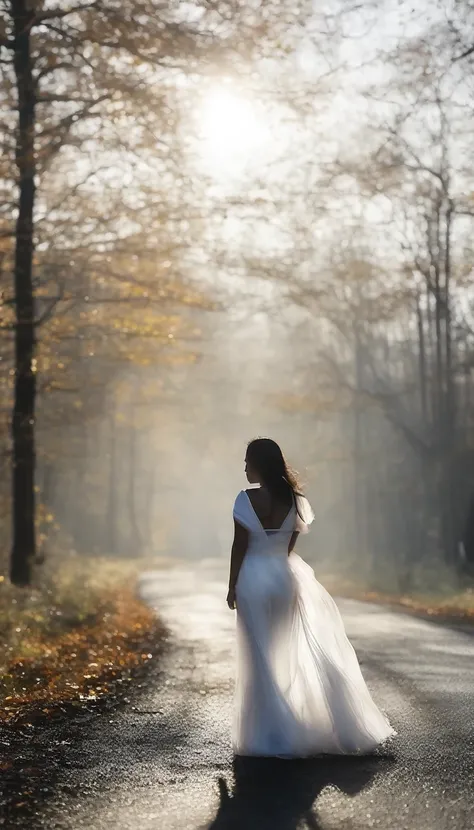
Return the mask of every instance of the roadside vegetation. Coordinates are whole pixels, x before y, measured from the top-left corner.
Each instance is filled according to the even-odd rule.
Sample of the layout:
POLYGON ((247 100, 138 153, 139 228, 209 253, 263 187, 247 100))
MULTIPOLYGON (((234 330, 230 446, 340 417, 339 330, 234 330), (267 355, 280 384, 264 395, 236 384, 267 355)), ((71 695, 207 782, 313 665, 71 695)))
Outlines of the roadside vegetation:
POLYGON ((417 584, 410 591, 400 593, 394 585, 392 591, 389 586, 380 589, 368 587, 367 582, 357 577, 327 572, 316 575, 327 589, 336 596, 383 604, 402 611, 444 622, 453 622, 461 624, 474 624, 474 581, 461 587, 455 585, 449 572, 444 575, 444 579, 437 573, 431 575, 424 573, 417 584))
POLYGON ((15 588, 4 579, 0 584, 2 607, 0 657, 0 721, 5 725, 24 724, 93 705, 113 696, 119 700, 126 695, 127 685, 137 672, 151 661, 163 644, 165 633, 163 625, 150 609, 141 602, 136 593, 136 578, 144 562, 73 556, 68 559, 49 564, 38 586, 29 590, 15 588))

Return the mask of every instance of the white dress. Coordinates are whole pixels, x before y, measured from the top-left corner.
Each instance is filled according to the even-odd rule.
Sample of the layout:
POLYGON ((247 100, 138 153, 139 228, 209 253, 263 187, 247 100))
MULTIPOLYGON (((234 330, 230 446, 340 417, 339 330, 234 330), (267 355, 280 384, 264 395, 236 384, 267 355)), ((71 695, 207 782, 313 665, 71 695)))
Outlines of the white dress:
POLYGON ((298 513, 293 506, 278 531, 265 530, 257 517, 247 493, 243 490, 235 501, 234 518, 249 531, 249 545, 240 570, 236 586, 238 653, 233 740, 234 752, 239 755, 305 757, 323 753, 334 754, 368 753, 395 733, 388 721, 373 701, 362 675, 355 652, 346 636, 341 616, 333 599, 317 581, 311 568, 294 552, 288 556, 289 541, 294 530, 305 533, 314 516, 306 499, 298 497, 298 513))

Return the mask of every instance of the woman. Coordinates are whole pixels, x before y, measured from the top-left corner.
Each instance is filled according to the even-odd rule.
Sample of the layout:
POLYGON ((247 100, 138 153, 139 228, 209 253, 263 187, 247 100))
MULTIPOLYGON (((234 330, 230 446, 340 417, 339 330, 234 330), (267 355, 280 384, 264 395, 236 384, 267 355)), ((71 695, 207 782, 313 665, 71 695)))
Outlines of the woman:
POLYGON ((374 703, 363 679, 355 653, 345 634, 342 619, 332 598, 316 580, 313 571, 293 551, 299 533, 307 533, 314 517, 310 505, 299 490, 295 477, 287 466, 279 446, 271 439, 256 439, 247 446, 246 473, 249 482, 260 487, 239 493, 234 506, 235 535, 232 549, 228 601, 230 609, 237 608, 238 664, 233 744, 237 755, 303 757, 322 753, 341 754, 370 752, 395 732, 374 703))

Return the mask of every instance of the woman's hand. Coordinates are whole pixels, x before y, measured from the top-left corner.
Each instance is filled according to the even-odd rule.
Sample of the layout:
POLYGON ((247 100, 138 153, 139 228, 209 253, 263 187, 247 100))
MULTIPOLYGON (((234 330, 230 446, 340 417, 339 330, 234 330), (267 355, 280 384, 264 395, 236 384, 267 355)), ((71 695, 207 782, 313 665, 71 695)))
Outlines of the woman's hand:
POLYGON ((229 609, 234 610, 235 608, 235 589, 230 587, 228 593, 227 598, 227 602, 229 609))

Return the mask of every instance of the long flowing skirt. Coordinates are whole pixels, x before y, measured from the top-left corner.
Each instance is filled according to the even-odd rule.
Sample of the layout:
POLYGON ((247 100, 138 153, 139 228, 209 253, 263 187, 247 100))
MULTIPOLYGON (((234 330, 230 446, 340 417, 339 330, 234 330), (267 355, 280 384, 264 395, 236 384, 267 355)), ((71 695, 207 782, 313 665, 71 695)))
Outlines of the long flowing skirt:
POLYGON ((342 619, 334 600, 316 579, 312 569, 297 555, 293 553, 288 557, 261 554, 246 556, 240 572, 236 591, 238 648, 233 737, 234 752, 239 755, 305 757, 323 753, 332 754, 368 753, 395 733, 386 718, 375 704, 366 685, 354 650, 346 636, 342 619))

